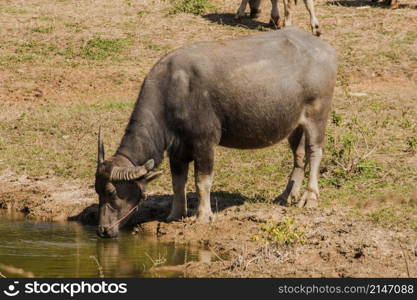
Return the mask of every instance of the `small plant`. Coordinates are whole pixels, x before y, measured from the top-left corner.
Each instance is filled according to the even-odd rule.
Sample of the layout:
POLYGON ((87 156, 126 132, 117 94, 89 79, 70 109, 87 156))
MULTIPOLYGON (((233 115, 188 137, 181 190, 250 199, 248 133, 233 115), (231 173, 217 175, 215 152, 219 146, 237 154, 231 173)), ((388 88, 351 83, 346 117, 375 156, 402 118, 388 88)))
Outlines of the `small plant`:
POLYGON ((152 263, 152 267, 156 267, 165 264, 167 261, 166 254, 164 255, 160 255, 162 254, 158 253, 158 257, 154 258, 149 255, 149 254, 145 252, 145 254, 149 259, 152 263))
POLYGON ((400 124, 400 127, 404 129, 405 129, 413 127, 413 122, 409 119, 405 118, 400 124))
MULTIPOLYGON (((327 134, 326 151, 326 168, 322 169, 323 180, 328 181, 333 185, 340 188, 344 183, 354 177, 367 178, 377 178, 381 169, 380 164, 376 161, 369 158, 376 151, 376 144, 372 149, 368 141, 372 133, 362 124, 356 119, 346 123, 346 130, 342 133, 327 134)), ((332 123, 336 125, 341 123, 342 118, 336 114, 332 114, 332 123)))
POLYGON ((135 14, 139 17, 143 17, 147 14, 149 13, 145 11, 139 11, 135 14))
POLYGON ((412 152, 410 153, 416 154, 417 152, 417 136, 412 136, 414 137, 409 137, 407 140, 407 145, 408 147, 407 152, 412 152))
POLYGON ((332 123, 336 125, 337 126, 341 126, 342 122, 342 115, 337 113, 334 111, 332 111, 331 116, 332 123))
POLYGON ((351 158, 352 152, 357 141, 356 137, 350 133, 345 134, 340 136, 333 136, 329 135, 327 139, 328 140, 327 147, 330 152, 331 156, 331 163, 340 167, 346 171, 350 171, 353 167, 353 162, 351 158))
POLYGON ((208 11, 216 9, 215 8, 215 6, 208 0, 173 0, 173 6, 170 11, 170 14, 185 13, 190 13, 198 15, 205 13, 208 11))
POLYGON ((297 243, 304 243, 304 230, 300 229, 298 225, 294 223, 294 219, 289 217, 285 217, 282 222, 276 224, 269 222, 261 226, 262 234, 260 235, 254 235, 251 240, 257 241, 261 241, 267 243, 272 243, 283 244, 287 245, 297 243))

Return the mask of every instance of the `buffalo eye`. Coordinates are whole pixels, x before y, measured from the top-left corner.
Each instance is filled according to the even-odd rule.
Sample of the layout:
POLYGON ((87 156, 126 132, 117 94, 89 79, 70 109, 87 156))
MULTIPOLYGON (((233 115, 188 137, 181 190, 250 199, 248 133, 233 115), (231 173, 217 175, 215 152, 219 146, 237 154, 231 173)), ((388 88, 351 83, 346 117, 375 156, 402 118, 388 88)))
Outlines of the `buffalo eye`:
POLYGON ((113 189, 105 191, 107 192, 107 196, 112 197, 110 198, 115 198, 117 197, 117 193, 116 189, 113 189))

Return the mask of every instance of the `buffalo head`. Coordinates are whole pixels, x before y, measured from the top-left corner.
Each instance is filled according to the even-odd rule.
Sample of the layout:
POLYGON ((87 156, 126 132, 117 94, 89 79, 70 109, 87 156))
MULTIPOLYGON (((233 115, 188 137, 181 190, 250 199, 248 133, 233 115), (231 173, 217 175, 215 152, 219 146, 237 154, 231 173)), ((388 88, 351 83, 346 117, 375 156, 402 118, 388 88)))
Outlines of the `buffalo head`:
POLYGON ((139 203, 145 199, 145 188, 148 183, 159 176, 162 172, 151 171, 154 167, 154 160, 150 159, 144 165, 138 166, 134 166, 130 163, 120 166, 120 163, 115 163, 114 156, 108 160, 105 160, 103 139, 99 128, 97 166, 95 188, 99 198, 99 223, 97 232, 100 237, 115 237, 119 234, 119 229, 126 221, 128 216, 130 216, 132 211, 139 203))

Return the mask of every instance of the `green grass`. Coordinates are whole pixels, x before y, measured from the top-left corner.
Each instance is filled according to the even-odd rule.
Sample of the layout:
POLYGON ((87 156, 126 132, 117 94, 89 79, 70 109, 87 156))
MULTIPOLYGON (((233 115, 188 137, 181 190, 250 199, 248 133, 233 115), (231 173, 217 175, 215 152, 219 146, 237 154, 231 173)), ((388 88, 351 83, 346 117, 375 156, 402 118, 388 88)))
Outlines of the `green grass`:
MULTIPOLYGON (((90 40, 83 45, 68 45, 61 47, 52 43, 33 41, 24 42, 16 44, 16 49, 13 54, 0 56, 0 65, 11 66, 16 63, 34 62, 39 63, 53 62, 57 60, 65 64, 71 64, 82 63, 83 60, 99 62, 120 60, 126 48, 132 45, 132 40, 129 38, 105 38, 97 37, 90 40)), ((32 31, 44 34, 48 33, 49 27, 36 27, 32 31)), ((164 46, 155 46, 151 44, 152 50, 163 50, 168 51, 168 48, 164 46)), ((69 27, 79 29, 76 24, 75 27, 69 27)))
POLYGON ((35 33, 40 33, 44 34, 51 33, 54 29, 54 27, 52 26, 38 26, 40 27, 35 27, 30 30, 35 33))
POLYGON ((209 1, 211 0, 172 0, 172 8, 170 9, 170 13, 172 14, 183 13, 189 13, 199 15, 215 10, 215 6, 209 1))
POLYGON ((32 55, 7 55, 3 56, 0 56, 0 65, 6 66, 15 64, 20 63, 25 63, 33 61, 36 58, 32 55))
POLYGON ((46 43, 44 42, 31 41, 27 42, 19 43, 15 46, 15 50, 13 54, 0 55, 0 65, 7 66, 15 66, 16 63, 24 63, 36 61, 36 62, 40 63, 57 55, 58 55, 58 47, 52 44, 46 43))
POLYGON ((41 57, 47 57, 51 55, 55 55, 57 53, 58 47, 52 44, 41 42, 31 41, 33 42, 27 42, 20 44, 16 50, 17 55, 18 54, 25 55, 35 55, 41 57))
POLYGON ((397 204, 396 206, 390 206, 390 205, 378 208, 366 214, 367 218, 373 222, 380 225, 387 227, 394 228, 404 228, 417 229, 417 218, 415 217, 417 213, 417 207, 413 205, 407 207, 403 207, 397 204))
POLYGON ((74 33, 79 33, 85 30, 86 28, 87 27, 83 25, 78 23, 64 23, 64 27, 69 31, 73 32, 74 33))
POLYGON ((141 10, 139 11, 135 14, 139 17, 143 17, 148 14, 149 14, 149 12, 141 10))
POLYGON ((93 60, 104 60, 113 57, 118 54, 122 53, 124 49, 132 44, 130 39, 126 38, 120 38, 114 39, 97 37, 88 41, 86 44, 86 46, 81 49, 80 56, 83 58, 93 60))
POLYGON ((142 40, 141 42, 145 47, 145 48, 149 50, 156 51, 160 52, 161 51, 165 53, 167 53, 172 50, 172 47, 168 45, 164 45, 158 44, 154 42, 147 40, 142 40))
POLYGON ((49 105, 38 107, 31 111, 23 112, 14 122, 0 122, 0 146, 2 157, 0 164, 0 170, 9 167, 23 174, 38 176, 52 175, 67 178, 76 178, 83 179, 94 175, 95 153, 95 141, 97 128, 101 124, 106 134, 106 142, 110 149, 114 149, 119 137, 124 129, 124 125, 132 108, 132 102, 107 102, 102 104, 84 105, 79 104, 71 106, 49 105), (119 136, 115 137, 116 131, 119 136))
POLYGON ((377 211, 373 212, 368 215, 370 219, 374 222, 379 223, 395 223, 398 219, 398 218, 394 211, 394 208, 390 207, 388 208, 384 208, 380 209, 377 211))
POLYGON ((1 8, 4 13, 16 15, 23 15, 28 13, 29 11, 25 9, 21 8, 13 7, 1 7, 1 8))

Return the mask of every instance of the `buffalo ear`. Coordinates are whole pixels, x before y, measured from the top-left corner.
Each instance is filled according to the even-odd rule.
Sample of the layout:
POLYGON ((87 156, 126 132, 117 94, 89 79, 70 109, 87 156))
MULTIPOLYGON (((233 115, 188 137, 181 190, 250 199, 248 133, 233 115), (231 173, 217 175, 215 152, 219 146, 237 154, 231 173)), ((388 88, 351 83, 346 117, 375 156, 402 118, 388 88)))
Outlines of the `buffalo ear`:
POLYGON ((163 171, 150 171, 149 173, 144 176, 137 180, 136 179, 136 184, 138 185, 140 189, 142 194, 142 198, 144 198, 146 187, 148 184, 149 183, 153 181, 157 178, 162 175, 163 171))
POLYGON ((147 173, 143 178, 148 183, 149 183, 161 176, 163 173, 163 171, 151 171, 147 173))
POLYGON ((156 179, 163 174, 163 171, 150 171, 144 176, 137 180, 136 181, 142 192, 142 193, 146 190, 147 184, 151 182, 156 179))

